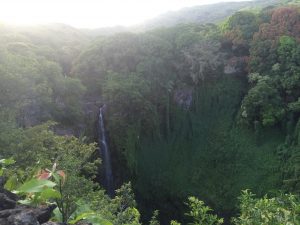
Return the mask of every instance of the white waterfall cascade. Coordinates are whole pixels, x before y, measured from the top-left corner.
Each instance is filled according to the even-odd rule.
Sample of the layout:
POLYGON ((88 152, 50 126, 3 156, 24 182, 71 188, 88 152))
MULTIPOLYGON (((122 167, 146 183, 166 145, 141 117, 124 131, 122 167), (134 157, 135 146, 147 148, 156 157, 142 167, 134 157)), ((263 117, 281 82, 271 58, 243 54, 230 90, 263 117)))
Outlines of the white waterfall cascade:
POLYGON ((113 178, 111 162, 110 153, 106 137, 105 129, 104 118, 103 112, 105 108, 105 106, 104 104, 101 108, 100 106, 99 119, 99 137, 100 153, 102 157, 102 162, 104 166, 104 184, 108 194, 112 196, 114 191, 113 190, 113 178))

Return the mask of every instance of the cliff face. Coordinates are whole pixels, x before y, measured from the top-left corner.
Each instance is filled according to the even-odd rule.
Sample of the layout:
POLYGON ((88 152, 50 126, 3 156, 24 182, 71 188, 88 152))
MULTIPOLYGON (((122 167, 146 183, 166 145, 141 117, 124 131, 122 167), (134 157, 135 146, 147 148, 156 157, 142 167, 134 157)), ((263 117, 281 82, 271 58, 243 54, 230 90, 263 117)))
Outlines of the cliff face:
POLYGON ((233 214, 237 199, 241 190, 250 189, 259 195, 276 187, 280 179, 280 175, 277 169, 279 163, 276 154, 276 147, 284 140, 284 136, 278 129, 266 130, 259 139, 253 130, 237 126, 240 103, 244 93, 247 89, 247 84, 241 76, 228 76, 213 82, 207 82, 193 91, 192 103, 189 108, 179 107, 176 100, 170 110, 170 134, 168 138, 154 139, 145 136, 140 138, 140 146, 136 154, 136 160, 137 164, 135 186, 140 204, 149 212, 149 208, 160 210, 162 215, 166 215, 166 221, 179 215, 184 211, 184 203, 188 196, 197 196, 204 200, 220 214, 226 217, 233 214))

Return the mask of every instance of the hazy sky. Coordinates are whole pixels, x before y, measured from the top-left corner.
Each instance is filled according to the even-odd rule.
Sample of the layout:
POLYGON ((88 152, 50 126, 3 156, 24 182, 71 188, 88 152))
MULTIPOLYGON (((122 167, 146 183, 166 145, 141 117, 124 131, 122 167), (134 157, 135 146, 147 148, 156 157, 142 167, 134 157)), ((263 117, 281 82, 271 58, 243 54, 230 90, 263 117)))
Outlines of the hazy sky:
MULTIPOLYGON (((92 28, 109 26, 122 25, 126 26, 141 23, 162 13, 169 11, 177 10, 184 7, 222 2, 221 0, 0 0, 0 21, 2 21, 17 24, 39 24, 56 22, 63 23, 82 28, 92 28)), ((240 1, 238 0, 223 0, 223 1, 240 1)))

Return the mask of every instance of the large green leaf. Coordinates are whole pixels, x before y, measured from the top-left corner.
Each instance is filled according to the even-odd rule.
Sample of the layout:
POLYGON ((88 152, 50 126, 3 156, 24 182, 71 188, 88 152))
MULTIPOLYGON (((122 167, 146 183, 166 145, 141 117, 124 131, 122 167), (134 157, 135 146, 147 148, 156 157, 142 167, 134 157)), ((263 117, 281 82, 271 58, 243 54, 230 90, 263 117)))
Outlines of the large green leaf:
POLYGON ((21 187, 17 189, 17 193, 32 193, 41 192, 47 188, 51 188, 57 185, 53 182, 48 180, 44 180, 32 179, 29 181, 24 183, 21 187))
POLYGON ((25 205, 31 205, 32 204, 32 200, 28 199, 23 199, 25 200, 19 200, 18 203, 25 205))
POLYGON ((114 225, 111 222, 102 218, 101 217, 101 216, 96 214, 95 212, 91 211, 90 212, 86 212, 82 213, 79 215, 73 220, 69 221, 70 224, 74 224, 81 220, 86 220, 90 222, 95 225, 114 225))
POLYGON ((43 190, 40 195, 41 198, 44 199, 57 199, 61 198, 61 194, 57 191, 51 188, 46 188, 48 189, 43 190))

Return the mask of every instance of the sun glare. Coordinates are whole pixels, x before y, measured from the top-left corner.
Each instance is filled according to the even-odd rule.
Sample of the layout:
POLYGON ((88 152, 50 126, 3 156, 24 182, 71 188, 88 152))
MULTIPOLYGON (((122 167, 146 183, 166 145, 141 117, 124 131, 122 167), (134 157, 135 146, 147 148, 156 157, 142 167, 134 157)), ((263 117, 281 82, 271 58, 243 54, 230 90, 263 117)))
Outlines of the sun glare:
POLYGON ((221 0, 137 0, 0 0, 0 21, 2 22, 23 25, 28 25, 50 23, 65 23, 76 27, 91 28, 120 25, 127 26, 133 25, 144 22, 146 20, 168 11, 177 10, 181 8, 195 5, 215 3, 216 2, 221 2, 221 0))

